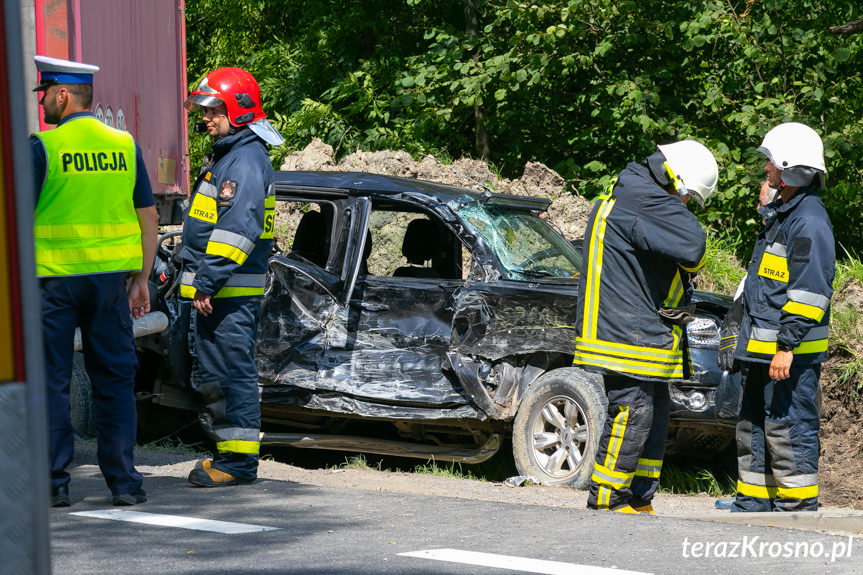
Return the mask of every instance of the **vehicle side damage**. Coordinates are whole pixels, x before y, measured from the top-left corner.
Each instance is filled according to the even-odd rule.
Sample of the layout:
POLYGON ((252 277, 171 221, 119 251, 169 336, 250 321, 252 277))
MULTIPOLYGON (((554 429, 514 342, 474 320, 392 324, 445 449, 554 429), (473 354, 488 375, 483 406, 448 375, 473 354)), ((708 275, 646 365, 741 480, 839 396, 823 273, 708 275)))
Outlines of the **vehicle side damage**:
MULTIPOLYGON (((442 419, 459 418, 482 419, 483 415, 471 402, 470 396, 441 361, 449 339, 450 323, 438 317, 451 304, 430 289, 426 302, 400 300, 401 290, 393 288, 386 290, 390 306, 405 309, 398 321, 374 324, 363 317, 359 307, 343 307, 327 295, 287 257, 278 256, 270 259, 270 282, 265 297, 258 347, 258 369, 265 404, 291 404, 335 414, 394 419, 442 419), (431 310, 429 315, 411 315, 412 310, 431 310)), ((374 301, 363 301, 359 305, 374 309, 374 301)))
MULTIPOLYGON (((344 450, 474 463, 486 460, 511 436, 514 461, 519 472, 543 483, 583 486, 589 479, 596 442, 606 418, 607 402, 602 377, 572 367, 581 249, 562 236, 545 218, 549 200, 482 192, 414 180, 370 174, 282 172, 276 173, 277 214, 294 214, 276 223, 276 247, 269 258, 256 353, 265 444, 344 450)), ((739 382, 717 372, 718 327, 729 303, 721 297, 698 293, 696 319, 688 329, 694 367, 691 379, 669 384, 672 400, 670 440, 684 451, 712 453, 731 440, 739 382)), ((141 378, 139 390, 155 404, 200 409, 202 388, 189 377, 196 354, 190 306, 176 298, 175 244, 166 244, 153 275, 157 305, 172 321, 167 333, 138 341, 142 365, 156 366, 150 385, 141 378)), ((207 426, 209 405, 200 413, 207 426)))

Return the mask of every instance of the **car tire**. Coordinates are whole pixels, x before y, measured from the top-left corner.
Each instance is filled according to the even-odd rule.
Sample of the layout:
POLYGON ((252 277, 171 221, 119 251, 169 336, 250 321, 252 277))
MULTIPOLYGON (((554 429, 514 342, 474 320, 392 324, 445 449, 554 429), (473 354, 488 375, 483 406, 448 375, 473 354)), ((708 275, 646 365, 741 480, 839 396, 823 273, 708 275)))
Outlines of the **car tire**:
POLYGON ((513 454, 517 469, 521 475, 532 476, 544 485, 568 485, 575 489, 585 489, 592 473, 594 458, 605 421, 607 409, 607 399, 601 379, 575 368, 562 368, 544 374, 529 387, 516 415, 513 426, 513 454))
POLYGON ((85 366, 83 355, 79 352, 74 352, 73 365, 70 389, 70 401, 72 425, 78 438, 87 439, 95 437, 95 413, 92 388, 85 366))

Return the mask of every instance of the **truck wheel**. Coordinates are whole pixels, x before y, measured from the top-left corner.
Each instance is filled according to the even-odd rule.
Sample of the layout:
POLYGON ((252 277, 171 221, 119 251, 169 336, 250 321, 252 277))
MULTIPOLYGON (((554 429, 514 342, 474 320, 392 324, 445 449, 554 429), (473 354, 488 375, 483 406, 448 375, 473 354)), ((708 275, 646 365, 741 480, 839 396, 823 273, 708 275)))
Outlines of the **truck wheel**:
POLYGON ((85 439, 93 438, 95 434, 95 427, 94 418, 95 414, 92 390, 91 384, 85 368, 84 359, 82 353, 76 352, 73 358, 73 365, 70 389, 71 419, 77 437, 85 439))
POLYGON ((513 427, 513 453, 516 466, 520 474, 533 476, 545 485, 568 485, 576 489, 583 489, 587 486, 592 472, 595 453, 605 420, 607 408, 607 399, 600 379, 574 368, 563 368, 546 373, 530 386, 518 410, 513 427))

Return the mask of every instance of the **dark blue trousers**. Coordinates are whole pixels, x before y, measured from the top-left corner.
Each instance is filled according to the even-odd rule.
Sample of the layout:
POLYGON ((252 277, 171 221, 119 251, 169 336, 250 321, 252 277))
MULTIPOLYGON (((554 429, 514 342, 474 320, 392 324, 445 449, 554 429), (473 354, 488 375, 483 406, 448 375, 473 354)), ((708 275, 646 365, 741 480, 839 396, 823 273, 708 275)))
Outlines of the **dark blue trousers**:
POLYGON ((212 298, 213 311, 209 316, 195 315, 196 385, 203 394, 205 403, 213 418, 213 428, 216 435, 217 451, 213 459, 213 467, 244 480, 254 480, 257 476, 259 450, 260 410, 257 373, 254 358, 254 351, 261 308, 261 300, 236 301, 226 298, 212 298))
POLYGON ((132 325, 125 285, 125 272, 85 276, 49 278, 41 279, 41 301, 50 438, 50 455, 52 489, 67 483, 71 480, 66 468, 73 458, 74 436, 70 413, 70 393, 75 327, 81 327, 85 365, 93 389, 98 464, 113 495, 133 493, 141 488, 142 478, 133 465, 133 453, 136 437, 136 409, 134 393, 134 381, 137 364, 132 325))
POLYGON ((818 511, 818 487, 820 375, 821 364, 807 365, 792 364, 789 379, 774 382, 769 376, 769 363, 744 362, 742 366, 742 390, 740 416, 737 426, 738 470, 738 492, 731 511, 818 511))

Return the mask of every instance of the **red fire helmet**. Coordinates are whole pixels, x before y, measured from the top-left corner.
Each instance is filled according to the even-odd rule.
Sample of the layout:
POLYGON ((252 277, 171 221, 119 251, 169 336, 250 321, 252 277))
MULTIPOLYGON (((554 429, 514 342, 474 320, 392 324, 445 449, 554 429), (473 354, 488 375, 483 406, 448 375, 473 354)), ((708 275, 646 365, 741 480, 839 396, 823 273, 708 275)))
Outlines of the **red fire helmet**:
POLYGON ((266 118, 262 106, 259 86, 254 77, 243 69, 232 67, 224 67, 211 72, 204 77, 195 89, 191 92, 184 105, 189 111, 194 110, 201 106, 206 107, 215 107, 222 103, 226 105, 228 118, 231 124, 238 127, 266 118))

